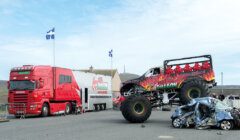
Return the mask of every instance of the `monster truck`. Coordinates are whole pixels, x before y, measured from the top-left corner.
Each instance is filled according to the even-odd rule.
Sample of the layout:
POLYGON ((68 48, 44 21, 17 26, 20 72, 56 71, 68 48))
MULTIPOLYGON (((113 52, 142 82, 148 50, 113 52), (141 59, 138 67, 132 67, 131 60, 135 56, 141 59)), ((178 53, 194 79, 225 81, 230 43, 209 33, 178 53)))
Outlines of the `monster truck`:
POLYGON ((152 108, 157 107, 163 107, 164 105, 168 105, 179 99, 181 104, 187 104, 191 99, 200 97, 204 97, 208 96, 210 88, 216 85, 214 73, 212 63, 212 59, 211 55, 203 55, 201 56, 188 57, 184 58, 167 60, 164 61, 163 67, 155 67, 150 69, 144 74, 140 77, 136 79, 130 80, 123 83, 121 89, 120 88, 121 95, 125 97, 125 100, 121 104, 121 108, 122 114, 126 120, 130 122, 137 123, 141 123, 147 120, 151 114, 152 108))

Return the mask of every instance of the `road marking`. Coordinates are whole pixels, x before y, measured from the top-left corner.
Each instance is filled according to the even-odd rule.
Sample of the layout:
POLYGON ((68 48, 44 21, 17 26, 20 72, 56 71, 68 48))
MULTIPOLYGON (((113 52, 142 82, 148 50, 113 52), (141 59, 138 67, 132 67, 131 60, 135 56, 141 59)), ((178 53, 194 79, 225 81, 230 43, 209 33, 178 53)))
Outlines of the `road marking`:
POLYGON ((175 137, 171 136, 158 136, 159 139, 173 139, 175 137))

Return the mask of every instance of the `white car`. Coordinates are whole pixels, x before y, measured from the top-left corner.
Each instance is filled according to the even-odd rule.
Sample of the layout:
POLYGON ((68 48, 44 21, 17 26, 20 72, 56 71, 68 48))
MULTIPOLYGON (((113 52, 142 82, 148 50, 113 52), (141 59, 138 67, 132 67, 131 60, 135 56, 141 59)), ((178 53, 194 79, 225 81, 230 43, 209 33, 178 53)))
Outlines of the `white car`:
POLYGON ((223 102, 232 107, 239 108, 240 108, 240 96, 238 95, 230 95, 226 96, 224 100, 223 101, 223 102))

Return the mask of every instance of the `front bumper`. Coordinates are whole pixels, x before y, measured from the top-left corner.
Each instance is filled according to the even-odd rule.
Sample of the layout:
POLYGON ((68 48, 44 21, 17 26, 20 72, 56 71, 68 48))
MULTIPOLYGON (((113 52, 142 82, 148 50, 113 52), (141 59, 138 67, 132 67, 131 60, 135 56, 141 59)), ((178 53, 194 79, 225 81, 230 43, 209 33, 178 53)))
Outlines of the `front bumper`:
POLYGON ((11 103, 13 104, 9 104, 8 109, 9 114, 18 115, 37 115, 41 114, 42 107, 40 103, 32 103, 29 105, 21 104, 17 104, 11 103))

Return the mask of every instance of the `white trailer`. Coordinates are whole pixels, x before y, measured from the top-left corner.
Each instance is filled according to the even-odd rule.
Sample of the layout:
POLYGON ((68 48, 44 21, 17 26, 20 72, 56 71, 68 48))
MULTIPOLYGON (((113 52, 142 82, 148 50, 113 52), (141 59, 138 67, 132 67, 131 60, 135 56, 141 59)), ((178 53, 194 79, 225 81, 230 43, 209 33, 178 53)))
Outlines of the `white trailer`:
POLYGON ((81 93, 82 102, 82 106, 84 111, 90 111, 94 110, 96 111, 100 110, 111 109, 113 106, 112 96, 111 87, 111 77, 109 76, 101 75, 85 72, 80 71, 76 70, 73 70, 73 74, 75 78, 78 85, 81 89, 80 93, 81 93))

